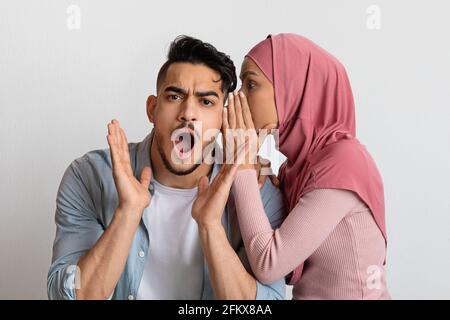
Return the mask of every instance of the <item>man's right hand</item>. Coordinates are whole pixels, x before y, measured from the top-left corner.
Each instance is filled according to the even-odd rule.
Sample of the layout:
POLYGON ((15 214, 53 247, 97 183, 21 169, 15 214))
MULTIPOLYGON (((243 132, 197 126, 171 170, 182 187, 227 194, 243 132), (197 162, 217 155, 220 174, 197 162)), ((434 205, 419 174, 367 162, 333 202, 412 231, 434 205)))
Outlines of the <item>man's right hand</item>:
POLYGON ((148 189, 151 178, 151 170, 149 166, 144 167, 141 173, 139 182, 135 177, 131 165, 127 139, 124 131, 117 120, 113 119, 108 125, 108 134, 107 138, 110 149, 112 161, 112 166, 113 176, 118 194, 119 204, 119 209, 124 212, 135 215, 140 220, 144 209, 150 204, 151 196, 148 189))

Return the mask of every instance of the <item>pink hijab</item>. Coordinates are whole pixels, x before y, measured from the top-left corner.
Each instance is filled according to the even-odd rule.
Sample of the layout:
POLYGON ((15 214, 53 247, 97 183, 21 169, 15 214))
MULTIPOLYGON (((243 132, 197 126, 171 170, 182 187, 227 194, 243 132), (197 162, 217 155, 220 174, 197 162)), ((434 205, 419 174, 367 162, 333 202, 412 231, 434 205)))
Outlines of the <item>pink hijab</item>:
MULTIPOLYGON (((355 110, 351 87, 344 67, 336 58, 306 38, 295 34, 270 35, 247 54, 257 64, 274 86, 275 100, 279 121, 279 149, 287 158, 280 168, 279 177, 282 189, 288 201, 289 211, 293 209, 304 194, 316 188, 333 188, 350 190, 358 194, 370 209, 377 224, 386 241, 385 213, 383 183, 375 163, 365 147, 356 139, 355 110)), ((295 268, 288 283, 295 284, 301 278, 303 264, 295 268)))

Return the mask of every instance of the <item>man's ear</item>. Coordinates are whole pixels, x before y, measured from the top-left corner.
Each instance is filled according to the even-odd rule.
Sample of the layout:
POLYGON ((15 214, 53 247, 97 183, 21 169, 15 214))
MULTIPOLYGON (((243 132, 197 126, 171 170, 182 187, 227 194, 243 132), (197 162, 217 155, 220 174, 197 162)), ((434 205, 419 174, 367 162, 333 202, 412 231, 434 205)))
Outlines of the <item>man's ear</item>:
POLYGON ((154 95, 150 95, 147 99, 146 106, 146 110, 148 118, 151 123, 154 123, 154 111, 156 107, 157 97, 154 95))

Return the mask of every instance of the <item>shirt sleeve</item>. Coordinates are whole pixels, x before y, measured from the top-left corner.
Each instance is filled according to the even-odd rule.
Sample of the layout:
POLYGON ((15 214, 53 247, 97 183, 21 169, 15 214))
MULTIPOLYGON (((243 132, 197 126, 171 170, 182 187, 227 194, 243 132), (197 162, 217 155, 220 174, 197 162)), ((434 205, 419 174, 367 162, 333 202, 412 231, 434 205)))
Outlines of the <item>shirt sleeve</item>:
POLYGON ((297 205, 289 214, 279 228, 274 228, 270 223, 265 213, 264 208, 258 189, 258 184, 255 170, 242 170, 237 173, 233 186, 237 214, 245 247, 248 255, 250 265, 256 277, 263 283, 268 283, 285 276, 308 258, 330 234, 338 224, 359 202, 357 195, 351 191, 336 189, 316 189, 302 196, 297 205))
POLYGON ((66 170, 61 181, 58 191, 56 201, 55 224, 56 222, 56 234, 53 246, 53 252, 52 263, 49 270, 47 278, 47 290, 49 299, 63 299, 76 300, 75 290, 80 284, 81 275, 77 266, 78 260, 97 242, 104 230, 101 224, 96 217, 94 203, 89 192, 88 188, 92 186, 92 182, 95 176, 93 169, 86 158, 83 157, 74 161, 66 170))

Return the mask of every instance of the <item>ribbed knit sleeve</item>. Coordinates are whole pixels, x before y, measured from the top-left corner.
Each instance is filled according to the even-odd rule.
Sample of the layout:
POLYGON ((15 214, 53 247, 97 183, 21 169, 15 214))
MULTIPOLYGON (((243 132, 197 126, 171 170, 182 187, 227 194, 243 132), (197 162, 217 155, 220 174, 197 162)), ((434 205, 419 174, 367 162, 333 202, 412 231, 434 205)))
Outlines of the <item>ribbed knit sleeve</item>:
POLYGON ((336 189, 316 189, 302 196, 297 205, 289 214, 279 229, 273 230, 266 216, 260 194, 255 170, 242 170, 237 173, 232 189, 235 199, 238 218, 243 239, 252 269, 256 277, 263 283, 270 283, 285 276, 302 263, 321 245, 341 221, 359 202, 358 196, 351 191, 336 189))

